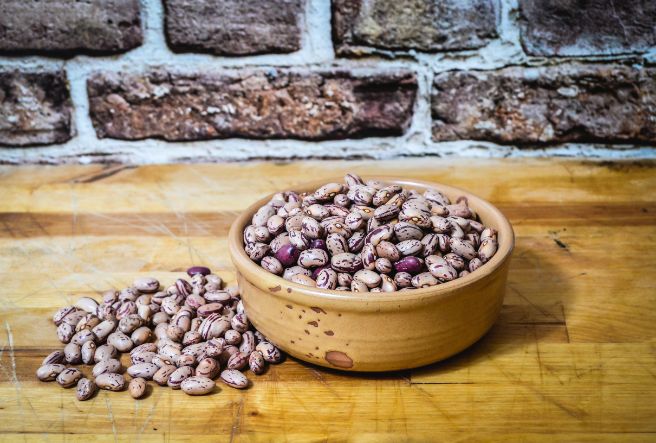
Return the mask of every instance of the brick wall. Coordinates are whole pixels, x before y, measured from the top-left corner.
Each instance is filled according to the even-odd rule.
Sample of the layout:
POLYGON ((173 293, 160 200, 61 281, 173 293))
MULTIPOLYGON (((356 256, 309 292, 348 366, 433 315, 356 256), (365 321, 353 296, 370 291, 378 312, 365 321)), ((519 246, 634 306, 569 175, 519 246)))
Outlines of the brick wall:
POLYGON ((386 157, 416 155, 507 156, 561 155, 615 157, 656 157, 656 2, 649 0, 548 0, 263 0, 0 0, 0 163, 42 162, 46 163, 123 161, 132 163, 313 157, 386 157))

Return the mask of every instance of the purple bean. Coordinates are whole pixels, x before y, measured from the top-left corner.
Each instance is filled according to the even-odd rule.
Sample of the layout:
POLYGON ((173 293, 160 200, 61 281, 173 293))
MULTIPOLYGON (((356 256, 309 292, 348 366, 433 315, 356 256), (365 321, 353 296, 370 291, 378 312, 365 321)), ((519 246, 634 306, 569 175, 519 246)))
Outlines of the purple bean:
POLYGON ((420 259, 414 256, 407 256, 398 261, 394 263, 394 267, 397 272, 406 272, 410 274, 414 275, 420 272, 422 268, 423 263, 420 259))
POLYGON ((187 274, 191 277, 192 277, 197 274, 200 274, 204 276, 208 275, 212 272, 209 268, 201 266, 195 266, 187 269, 187 274))
POLYGON ((321 249, 327 252, 327 248, 325 240, 321 239, 315 239, 310 242, 310 249, 321 249))
POLYGON ((275 255, 275 256, 280 262, 283 266, 287 267, 295 265, 300 255, 300 251, 294 246, 290 244, 286 244, 281 247, 275 255))

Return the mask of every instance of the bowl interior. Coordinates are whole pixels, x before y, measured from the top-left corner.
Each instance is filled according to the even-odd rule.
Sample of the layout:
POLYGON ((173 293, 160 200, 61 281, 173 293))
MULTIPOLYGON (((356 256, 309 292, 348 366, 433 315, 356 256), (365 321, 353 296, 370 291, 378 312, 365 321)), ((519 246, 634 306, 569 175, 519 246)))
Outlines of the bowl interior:
MULTIPOLYGON (((266 271, 250 259, 244 250, 243 235, 244 228, 251 223, 252 216, 259 208, 269 202, 273 193, 253 204, 244 211, 232 225, 229 235, 229 245, 232 259, 238 271, 253 284, 264 290, 281 285, 294 288, 293 293, 279 292, 279 296, 298 301, 299 297, 317 297, 326 301, 348 300, 352 303, 362 302, 368 306, 389 303, 397 303, 403 300, 420 300, 426 297, 446 296, 458 288, 475 283, 502 266, 509 257, 514 246, 514 232, 507 218, 489 202, 465 190, 443 184, 402 179, 391 177, 370 177, 362 176, 364 180, 373 179, 396 184, 422 192, 428 189, 436 189, 442 192, 453 201, 460 196, 466 196, 469 204, 478 214, 482 223, 497 230, 499 246, 495 256, 474 272, 449 282, 426 288, 417 289, 412 291, 400 291, 389 293, 379 293, 373 298, 365 293, 358 293, 315 288, 294 283, 266 271)), ((307 183, 277 192, 291 191, 302 192, 310 192, 330 181, 342 183, 342 178, 307 183)))

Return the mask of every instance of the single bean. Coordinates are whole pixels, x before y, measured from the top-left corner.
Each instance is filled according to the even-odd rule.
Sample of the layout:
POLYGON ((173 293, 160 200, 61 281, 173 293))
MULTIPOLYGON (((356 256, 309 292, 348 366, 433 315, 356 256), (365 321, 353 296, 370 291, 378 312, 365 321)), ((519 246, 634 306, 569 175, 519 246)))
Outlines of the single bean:
POLYGON ((152 379, 152 378, 159 369, 159 367, 154 364, 150 363, 141 363, 128 367, 127 371, 130 376, 134 378, 138 377, 148 380, 152 379))
POLYGON ((77 384, 82 377, 81 371, 76 368, 66 368, 58 374, 56 380, 59 385, 65 388, 69 388, 77 384))
POLYGON ((251 331, 247 331, 241 335, 242 340, 239 346, 239 351, 243 353, 248 355, 255 350, 256 344, 256 339, 254 333, 251 331))
POLYGON ((364 270, 357 271, 354 275, 354 280, 359 280, 365 283, 368 288, 373 288, 379 286, 381 282, 381 276, 377 273, 371 270, 363 269, 364 270))
POLYGON ((95 314, 97 310, 99 304, 95 299, 88 297, 79 298, 73 306, 77 308, 87 312, 88 313, 95 314))
POLYGON ((113 346, 120 352, 127 352, 131 350, 134 346, 134 344, 130 338, 130 337, 119 331, 117 331, 110 334, 107 338, 107 343, 113 346))
POLYGON ((77 383, 76 396, 79 401, 85 401, 91 398, 95 394, 97 390, 97 386, 95 382, 89 379, 85 378, 81 378, 77 383))
POLYGON ((227 369, 222 371, 220 375, 220 380, 225 384, 231 387, 238 389, 244 389, 248 387, 248 380, 244 374, 239 371, 231 369, 227 369))
POLYGON ((77 310, 75 307, 71 306, 67 306, 61 308, 57 310, 53 316, 53 321, 57 327, 58 326, 59 326, 65 317, 69 314, 77 310))
POLYGON ((76 364, 81 363, 82 359, 81 350, 81 346, 74 343, 70 343, 65 346, 64 350, 65 358, 66 363, 71 364, 76 364))
POLYGON ((139 277, 133 281, 133 287, 142 293, 154 293, 159 290, 160 284, 158 280, 154 278, 150 277, 139 277))
POLYGON ((200 361, 196 369, 196 375, 199 376, 208 378, 213 379, 218 376, 220 371, 220 367, 217 361, 213 358, 207 357, 200 361))
POLYGON ((308 249, 301 252, 298 261, 298 265, 308 268, 323 266, 327 264, 329 260, 328 254, 324 250, 320 249, 308 249))
POLYGON ((338 274, 332 269, 328 268, 323 268, 318 274, 316 278, 316 286, 323 289, 334 289, 337 285, 338 274))
POLYGON ((248 363, 248 359, 249 355, 241 352, 237 352, 230 357, 227 363, 227 369, 235 369, 240 370, 245 367, 248 363))
POLYGON ((147 387, 147 383, 145 379, 137 377, 139 378, 134 378, 129 382, 128 389, 130 394, 134 399, 138 399, 144 396, 147 387))
POLYGON ((103 373, 96 377, 95 381, 97 386, 101 389, 112 391, 120 391, 124 389, 125 385, 125 379, 123 375, 115 373, 103 373))
POLYGON ((259 375, 263 374, 266 369, 266 362, 264 359, 263 354, 259 351, 255 351, 250 354, 248 361, 248 364, 250 369, 254 374, 259 375))
POLYGON ((316 282, 312 278, 307 276, 308 275, 300 274, 296 274, 291 277, 290 281, 291 281, 298 284, 311 287, 315 287, 316 286, 316 282))
POLYGON ((284 268, 280 261, 276 258, 271 256, 267 256, 262 259, 260 264, 264 269, 273 274, 278 275, 282 274, 284 268))
POLYGON ((423 263, 420 259, 414 256, 407 256, 394 263, 394 267, 397 272, 406 272, 414 275, 420 272, 422 268, 423 263))
POLYGON ((215 386, 215 382, 208 378, 200 376, 193 376, 188 378, 181 382, 180 387, 184 393, 195 396, 200 395, 204 395, 208 394, 213 390, 215 386))
POLYGON ((331 260, 331 265, 334 270, 338 272, 355 272, 362 268, 362 261, 359 256, 351 253, 341 253, 333 256, 331 260))
POLYGON ((463 240, 456 238, 451 238, 449 241, 451 251, 459 255, 468 260, 470 260, 477 256, 477 252, 471 244, 463 240))
POLYGON ((64 362, 65 356, 65 355, 64 351, 58 350, 51 353, 46 357, 44 359, 41 364, 42 366, 50 364, 59 364, 64 362))
POLYGON ((57 335, 59 340, 63 343, 69 343, 74 335, 75 335, 75 331, 73 326, 67 323, 63 322, 57 327, 57 335))
POLYGON ((115 359, 105 359, 107 360, 102 360, 95 365, 92 370, 92 375, 97 378, 99 375, 107 373, 118 373, 121 369, 121 364, 119 360, 115 359))
POLYGON ((440 282, 429 272, 424 272, 414 276, 412 279, 412 285, 416 288, 421 288, 433 286, 438 284, 440 282))
POLYGON ((96 344, 92 341, 88 341, 82 345, 80 353, 81 361, 85 364, 89 365, 94 363, 94 359, 97 348, 96 344))
POLYGON ((496 252, 498 248, 497 240, 493 237, 489 237, 482 241, 478 250, 478 257, 483 264, 489 261, 496 252))
POLYGON ((152 336, 152 332, 150 328, 146 326, 142 326, 133 331, 130 338, 135 346, 139 346, 149 341, 152 336))
POLYGON ((394 283, 396 284, 398 288, 404 288, 412 286, 412 276, 410 273, 404 272, 397 272, 394 277, 394 283))

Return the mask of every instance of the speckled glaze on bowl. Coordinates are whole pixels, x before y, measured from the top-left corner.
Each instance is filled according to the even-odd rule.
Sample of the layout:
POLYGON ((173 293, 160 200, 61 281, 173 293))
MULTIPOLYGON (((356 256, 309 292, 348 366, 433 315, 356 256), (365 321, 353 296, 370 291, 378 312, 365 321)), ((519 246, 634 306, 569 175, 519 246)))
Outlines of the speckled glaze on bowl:
MULTIPOLYGON (((384 177, 374 178, 423 192, 429 188, 438 189, 452 199, 465 194, 483 223, 498 230, 499 249, 491 260, 473 273, 453 281, 428 288, 391 293, 356 293, 327 290, 298 285, 266 271, 248 257, 243 248, 243 231, 258 208, 267 203, 271 196, 256 202, 242 213, 230 228, 229 239, 231 258, 236 268, 243 301, 250 320, 266 336, 288 354, 305 361, 327 367, 351 371, 387 371, 418 367, 444 359, 465 349, 486 333, 496 320, 502 304, 510 259, 514 244, 514 233, 506 217, 490 203, 466 191, 437 183, 413 181, 384 177)), ((295 186, 294 191, 301 192, 312 191, 331 180, 295 186)))

